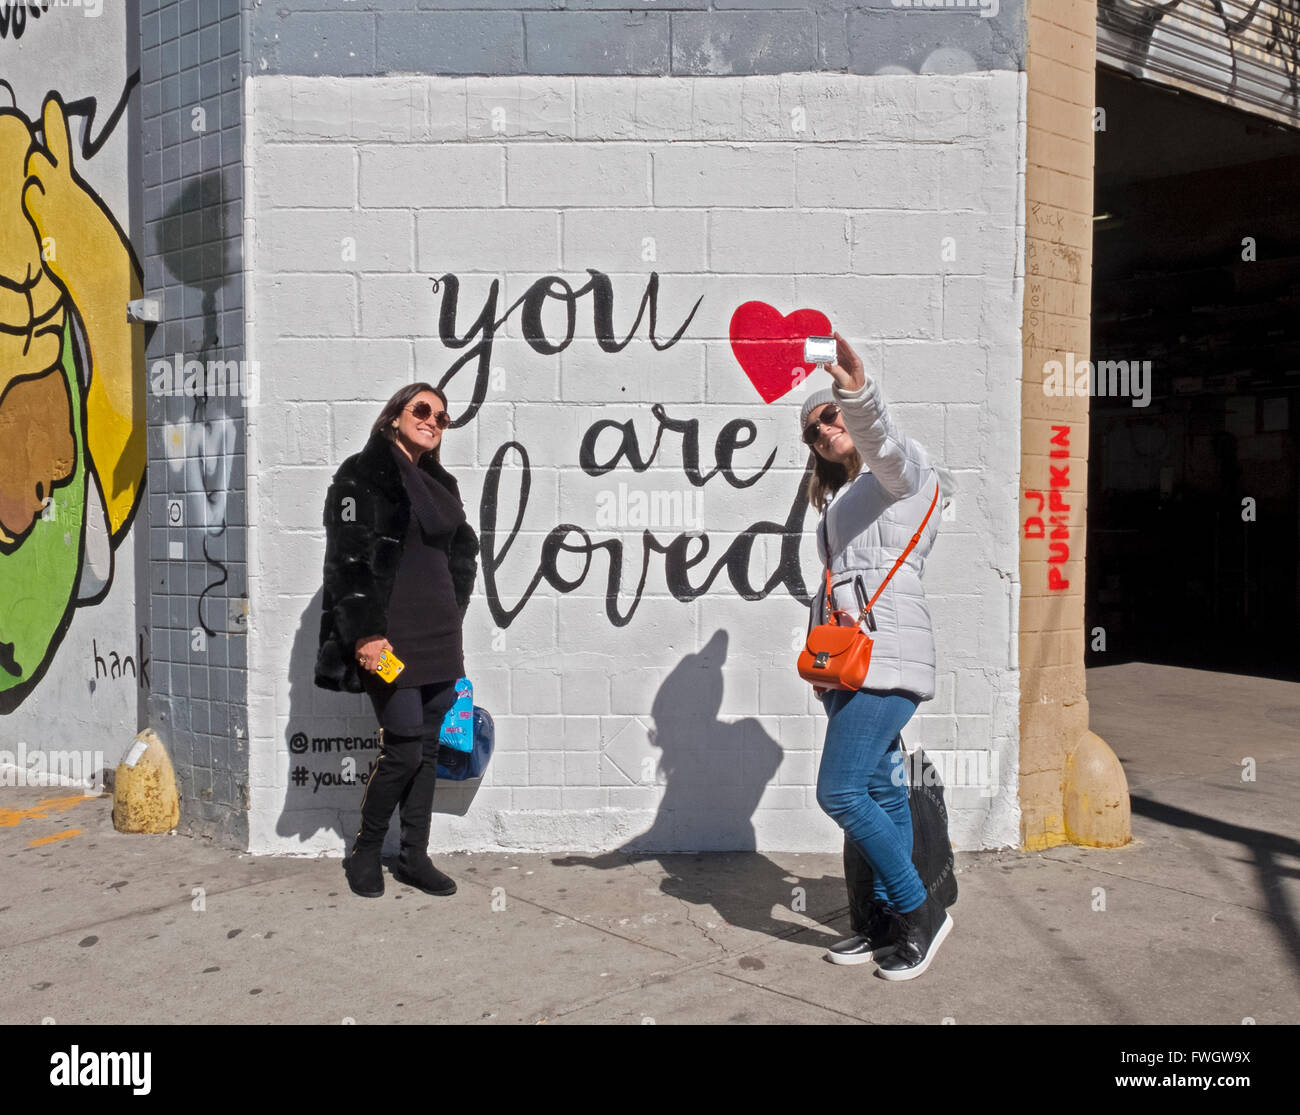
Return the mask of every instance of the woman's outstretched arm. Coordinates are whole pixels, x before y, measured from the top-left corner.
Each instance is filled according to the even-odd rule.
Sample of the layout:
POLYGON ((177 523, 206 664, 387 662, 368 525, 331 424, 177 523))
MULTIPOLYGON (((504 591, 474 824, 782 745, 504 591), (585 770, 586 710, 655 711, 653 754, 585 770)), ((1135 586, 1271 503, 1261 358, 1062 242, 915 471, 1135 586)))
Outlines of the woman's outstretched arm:
POLYGON ((837 363, 829 369, 834 380, 833 393, 841 406, 845 426, 865 464, 876 477, 881 486, 897 500, 919 492, 933 465, 926 448, 902 432, 887 409, 877 383, 866 371, 861 359, 837 332, 837 363))

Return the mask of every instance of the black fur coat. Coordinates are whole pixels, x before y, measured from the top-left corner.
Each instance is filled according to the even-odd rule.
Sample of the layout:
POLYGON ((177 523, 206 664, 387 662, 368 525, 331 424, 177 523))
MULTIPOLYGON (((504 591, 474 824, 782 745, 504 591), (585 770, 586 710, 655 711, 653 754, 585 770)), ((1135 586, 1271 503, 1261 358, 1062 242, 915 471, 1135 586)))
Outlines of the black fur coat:
MULTIPOLYGON (((319 649, 315 670, 315 685, 327 689, 363 693, 360 669, 355 656, 356 639, 371 635, 383 635, 388 627, 387 608, 399 566, 411 512, 410 503, 389 439, 374 434, 360 452, 346 459, 337 470, 327 494, 323 518, 326 535, 323 602, 319 649)), ((477 572, 478 538, 467 520, 454 531, 448 551, 448 563, 458 607, 463 620, 477 572)), ((429 453, 423 455, 417 467, 435 478, 460 501, 458 483, 429 453)))

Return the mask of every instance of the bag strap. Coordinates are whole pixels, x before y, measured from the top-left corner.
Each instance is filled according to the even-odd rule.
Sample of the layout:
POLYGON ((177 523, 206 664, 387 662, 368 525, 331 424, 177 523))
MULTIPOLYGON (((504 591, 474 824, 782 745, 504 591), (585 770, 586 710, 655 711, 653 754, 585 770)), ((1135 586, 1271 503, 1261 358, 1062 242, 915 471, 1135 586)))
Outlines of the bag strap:
MULTIPOLYGON (((893 566, 863 610, 862 616, 870 613, 889 581, 917 545, 936 505, 940 491, 940 485, 936 482, 936 490, 925 516, 906 548, 896 561, 893 566)), ((824 514, 820 525, 823 533, 823 544, 827 556, 825 577, 826 605, 825 618, 829 620, 833 602, 829 542, 826 524, 827 515, 824 514)))
POLYGON ((897 560, 867 605, 865 611, 870 612, 889 581, 911 552, 919 543, 921 536, 936 505, 939 494, 940 486, 936 482, 936 490, 930 506, 920 525, 906 548, 897 560))
POLYGON ((820 525, 823 538, 823 546, 826 556, 825 583, 825 599, 826 603, 823 620, 829 621, 832 611, 833 596, 832 589, 832 575, 830 565, 830 555, 828 533, 826 522, 827 515, 823 514, 820 525))

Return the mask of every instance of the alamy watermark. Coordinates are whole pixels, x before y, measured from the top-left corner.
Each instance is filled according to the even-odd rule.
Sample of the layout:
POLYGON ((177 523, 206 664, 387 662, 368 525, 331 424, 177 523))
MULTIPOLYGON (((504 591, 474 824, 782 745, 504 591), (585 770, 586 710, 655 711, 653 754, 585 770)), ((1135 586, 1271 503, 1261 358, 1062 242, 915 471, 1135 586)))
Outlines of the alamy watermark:
POLYGON ((1103 360, 1096 363, 1086 360, 1076 360, 1075 353, 1069 352, 1064 363, 1055 360, 1044 363, 1043 394, 1052 397, 1129 397, 1134 407, 1147 407, 1151 400, 1152 361, 1103 360))
POLYGON ((257 361, 209 360, 187 359, 179 352, 171 359, 155 360, 150 369, 151 392, 158 397, 238 397, 243 405, 257 402, 259 397, 260 375, 257 361))
POLYGON ((939 11, 951 10, 956 11, 962 10, 966 11, 977 10, 981 18, 994 18, 1000 13, 1000 0, 891 0, 893 7, 910 10, 939 11))
POLYGON ((16 752, 0 749, 0 786, 6 787, 27 785, 87 787, 88 793, 102 793, 104 789, 104 755, 102 751, 75 750, 29 750, 25 741, 19 741, 16 752))
POLYGON ((603 489, 596 494, 595 525, 600 528, 673 528, 688 531, 702 531, 704 493, 701 488, 688 493, 678 489, 629 490, 627 483, 620 483, 616 489, 603 489))
POLYGON ((41 0, 43 8, 47 10, 59 8, 72 8, 81 9, 86 18, 97 18, 103 14, 104 0, 41 0))
POLYGON ((894 768, 890 776, 895 785, 930 786, 940 782, 947 790, 964 789, 977 789, 983 797, 992 797, 999 790, 999 752, 977 749, 931 750, 918 750, 903 757, 902 751, 893 751, 891 758, 894 768), (930 760, 928 767, 922 758, 930 760))
POLYGON ((90 1086, 129 1087, 134 1095, 148 1095, 151 1091, 151 1051, 122 1051, 118 1052, 83 1050, 77 1045, 72 1045, 68 1051, 57 1051, 51 1054, 49 1080, 51 1086, 90 1086))
POLYGON ((99 18, 103 13, 105 0, 0 0, 0 38, 7 37, 12 29, 15 39, 21 38, 28 19, 38 19, 44 14, 54 9, 71 8, 80 10, 86 18, 99 18))

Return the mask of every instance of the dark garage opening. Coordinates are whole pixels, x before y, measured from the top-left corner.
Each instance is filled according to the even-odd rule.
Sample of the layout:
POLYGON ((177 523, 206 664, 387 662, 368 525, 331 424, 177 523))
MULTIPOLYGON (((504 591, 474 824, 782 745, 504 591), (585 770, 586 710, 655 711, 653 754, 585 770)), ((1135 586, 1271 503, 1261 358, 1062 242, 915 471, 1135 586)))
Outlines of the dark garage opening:
POLYGON ((1091 360, 1150 361, 1149 400, 1095 396, 1091 401, 1086 604, 1089 667, 1138 660, 1300 681, 1300 132, 1193 94, 1180 94, 1099 66, 1096 102, 1106 113, 1097 135, 1091 360))

